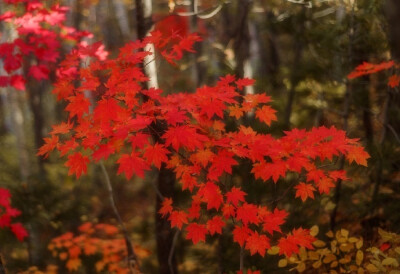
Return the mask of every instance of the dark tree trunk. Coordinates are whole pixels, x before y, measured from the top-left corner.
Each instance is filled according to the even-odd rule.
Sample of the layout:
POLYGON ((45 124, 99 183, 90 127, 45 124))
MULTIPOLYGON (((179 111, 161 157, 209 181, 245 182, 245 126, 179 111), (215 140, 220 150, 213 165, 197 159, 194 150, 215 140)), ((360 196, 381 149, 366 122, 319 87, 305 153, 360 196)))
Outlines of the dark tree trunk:
POLYGON ((249 58, 249 45, 250 37, 248 24, 248 20, 249 12, 251 8, 252 4, 252 0, 244 0, 238 3, 236 16, 238 24, 236 27, 234 35, 235 35, 234 39, 235 39, 234 47, 236 62, 235 74, 242 79, 244 76, 244 65, 245 61, 249 58))
POLYGON ((396 0, 386 0, 385 4, 385 8, 386 16, 388 23, 388 32, 389 40, 391 48, 392 56, 397 62, 400 61, 400 1, 396 0))
MULTIPOLYGON (((174 234, 171 228, 170 224, 166 218, 162 218, 158 212, 162 205, 162 200, 157 195, 156 207, 157 211, 155 216, 156 222, 156 232, 157 252, 157 256, 159 264, 159 273, 164 274, 177 273, 176 260, 172 254, 171 261, 169 261, 171 249, 173 244, 173 240, 174 234)), ((175 174, 170 170, 164 167, 166 166, 162 164, 158 177, 157 184, 159 192, 165 197, 173 197, 173 193, 175 181, 175 174)))
MULTIPOLYGON (((46 89, 46 84, 42 82, 38 82, 34 80, 30 80, 27 86, 27 92, 29 99, 29 103, 33 116, 33 126, 34 134, 35 148, 38 149, 44 144, 43 140, 44 118, 43 113, 42 98, 45 87, 46 89)), ((39 170, 39 174, 45 174, 44 163, 48 160, 43 157, 38 157, 39 170)))
POLYGON ((284 125, 286 129, 290 129, 290 120, 292 113, 293 109, 293 105, 295 97, 295 91, 298 84, 300 80, 299 70, 300 64, 302 58, 304 45, 303 36, 304 30, 305 28, 306 12, 304 7, 302 11, 302 15, 300 18, 299 27, 295 36, 294 47, 294 56, 291 73, 290 80, 290 84, 291 86, 288 95, 285 111, 284 121, 284 125))
MULTIPOLYGON (((160 197, 157 197, 156 204, 155 224, 156 228, 157 254, 159 266, 159 273, 164 274, 177 273, 176 260, 174 254, 170 254, 173 244, 174 233, 171 228, 169 221, 158 213, 162 205, 160 197)), ((152 13, 152 5, 151 0, 135 0, 136 6, 136 19, 138 39, 143 39, 149 32, 153 24, 151 17, 152 13)), ((162 197, 173 197, 175 178, 175 174, 163 165, 160 170, 157 182, 157 187, 162 197)), ((146 66, 145 71, 150 80, 147 84, 148 88, 152 86, 158 86, 156 70, 154 62, 149 63, 155 67, 152 69, 146 66)), ((167 129, 159 123, 156 123, 151 126, 157 132, 152 134, 155 141, 159 141, 159 137, 167 129)))

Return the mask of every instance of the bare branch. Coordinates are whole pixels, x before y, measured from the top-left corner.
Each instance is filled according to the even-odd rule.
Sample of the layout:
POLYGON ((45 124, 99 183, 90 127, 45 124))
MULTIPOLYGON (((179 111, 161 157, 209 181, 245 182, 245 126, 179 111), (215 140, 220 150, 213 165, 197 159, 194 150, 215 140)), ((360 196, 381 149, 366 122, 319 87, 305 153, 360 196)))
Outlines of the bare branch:
POLYGON ((107 188, 110 203, 122 231, 126 245, 127 251, 127 262, 130 269, 130 273, 141 273, 139 263, 137 259, 137 257, 135 253, 127 230, 123 222, 115 203, 114 196, 114 194, 111 182, 107 171, 102 161, 101 160, 100 165, 105 179, 105 183, 107 188))
POLYGON ((174 271, 173 262, 172 262, 175 249, 176 245, 180 232, 180 230, 177 230, 174 235, 174 236, 171 248, 169 254, 168 259, 168 263, 170 271, 171 274, 174 274, 174 271))

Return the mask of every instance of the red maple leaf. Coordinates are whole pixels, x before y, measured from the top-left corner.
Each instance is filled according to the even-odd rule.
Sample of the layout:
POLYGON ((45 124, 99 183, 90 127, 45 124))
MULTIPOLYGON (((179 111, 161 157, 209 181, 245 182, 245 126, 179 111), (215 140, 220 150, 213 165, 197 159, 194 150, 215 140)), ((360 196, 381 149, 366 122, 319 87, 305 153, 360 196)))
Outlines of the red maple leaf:
POLYGON ((232 166, 236 165, 239 163, 234 159, 233 158, 234 154, 233 153, 226 150, 222 150, 218 152, 218 154, 212 159, 212 163, 209 169, 208 174, 208 178, 211 180, 218 180, 219 176, 220 176, 225 172, 229 174, 232 174, 232 166))
POLYGON ((186 229, 187 231, 186 239, 192 240, 193 244, 195 244, 201 241, 205 242, 205 235, 207 234, 207 230, 205 225, 196 223, 190 223, 187 227, 186 229))
POLYGON ((318 189, 321 194, 323 193, 328 194, 330 193, 331 188, 334 188, 335 186, 334 182, 330 178, 326 177, 323 177, 322 179, 315 183, 315 184, 318 188, 318 189))
POLYGON ((273 179, 274 183, 278 183, 277 182, 282 175, 283 178, 286 174, 287 169, 286 164, 283 160, 278 160, 271 163, 267 163, 263 161, 258 163, 253 164, 253 168, 251 172, 254 173, 255 177, 263 179, 265 181, 269 180, 271 178, 273 179))
POLYGON ((55 135, 52 135, 51 138, 44 138, 45 144, 40 147, 39 150, 36 155, 43 156, 45 157, 43 158, 47 158, 50 152, 54 150, 58 145, 59 139, 59 137, 55 135))
POLYGON ((205 141, 209 139, 205 136, 197 133, 197 131, 195 128, 187 126, 178 126, 176 127, 170 127, 163 136, 165 139, 165 145, 167 146, 171 145, 177 152, 180 147, 185 147, 189 150, 193 151, 197 148, 202 148, 205 141))
POLYGON ((199 190, 198 194, 202 197, 202 201, 207 203, 207 210, 214 208, 218 211, 223 201, 223 197, 219 188, 219 187, 212 182, 208 182, 199 190))
POLYGON ((365 151, 363 147, 359 146, 351 146, 348 150, 348 152, 346 156, 346 159, 351 163, 354 161, 358 164, 360 165, 367 166, 367 159, 370 158, 370 155, 365 151))
POLYGON ((171 223, 171 227, 177 227, 180 229, 182 228, 183 224, 187 224, 188 222, 187 217, 188 219, 188 216, 186 212, 182 211, 172 211, 168 219, 171 223))
POLYGON ((28 236, 28 233, 21 223, 14 223, 10 225, 11 230, 17 238, 18 240, 22 242, 24 239, 24 238, 28 236))
POLYGON ((68 160, 65 164, 66 167, 69 167, 69 171, 68 175, 70 175, 75 174, 78 179, 82 174, 86 174, 87 170, 87 165, 90 161, 88 157, 87 156, 83 156, 80 152, 77 152, 73 154, 68 156, 68 160))
POLYGON ((241 221, 242 221, 243 225, 246 225, 250 223, 257 224, 259 223, 259 219, 257 214, 258 212, 257 206, 256 206, 253 204, 243 203, 242 206, 237 208, 236 220, 237 219, 241 221))
POLYGON ((305 230, 301 228, 297 229, 293 229, 291 236, 290 233, 287 237, 283 237, 278 241, 279 253, 280 255, 284 254, 288 257, 289 257, 294 253, 298 253, 299 247, 305 247, 309 249, 314 249, 312 245, 312 244, 316 239, 312 236, 310 235, 308 230, 305 230))
POLYGON ((244 78, 242 79, 238 79, 236 82, 237 87, 238 85, 238 89, 242 90, 244 86, 250 86, 254 84, 255 80, 253 79, 248 78, 244 78))
POLYGON ((296 198, 299 197, 301 198, 303 202, 308 198, 314 199, 314 193, 315 189, 311 184, 307 184, 303 182, 300 182, 297 186, 293 187, 296 189, 296 198))
POLYGON ((68 121, 69 122, 61 122, 61 123, 57 125, 53 125, 52 128, 53 129, 50 133, 51 135, 58 134, 64 134, 69 133, 69 131, 73 128, 73 124, 68 121))
POLYGON ((78 95, 68 97, 68 101, 71 102, 66 106, 65 110, 69 112, 70 112, 70 118, 75 117, 73 116, 82 117, 83 114, 88 112, 89 111, 89 107, 91 104, 88 98, 85 97, 84 94, 79 93, 78 95))
POLYGON ((125 173, 125 175, 128 180, 132 177, 134 173, 143 179, 145 170, 149 170, 149 166, 137 153, 133 152, 132 151, 131 155, 125 154, 122 155, 117 162, 119 163, 119 166, 117 174, 125 173))
POLYGON ((233 204, 234 206, 238 206, 239 201, 240 202, 244 202, 245 201, 244 196, 248 195, 239 188, 233 187, 232 188, 229 192, 228 192, 225 194, 227 198, 227 202, 229 203, 229 202, 233 204))
POLYGON ((276 121, 277 119, 276 114, 275 116, 276 111, 269 106, 268 105, 264 105, 261 109, 257 109, 256 112, 256 117, 262 122, 263 122, 269 126, 271 126, 270 125, 272 121, 276 121))
POLYGON ((161 165, 162 162, 166 163, 168 159, 167 154, 169 154, 169 150, 165 149, 163 145, 158 143, 153 146, 150 145, 146 147, 144 154, 144 158, 145 158, 148 164, 152 164, 159 169, 160 169, 161 165))
POLYGON ((400 80, 400 76, 398 75, 393 75, 389 77, 388 86, 392 87, 390 88, 394 88, 398 86, 399 86, 400 80))
POLYGON ((213 218, 207 221, 207 228, 210 234, 210 235, 214 235, 215 233, 222 234, 222 229, 225 225, 225 223, 222 219, 222 218, 218 216, 214 216, 213 218))
POLYGON ((268 233, 272 235, 273 231, 280 232, 281 232, 281 228, 279 227, 285 222, 285 218, 289 215, 288 214, 285 210, 280 210, 276 208, 273 212, 268 212, 263 219, 263 230, 268 232, 268 233))
POLYGON ((171 213, 173 209, 172 204, 173 202, 171 198, 164 198, 161 208, 159 210, 159 214, 160 214, 164 217, 166 215, 171 213))
POLYGON ((266 249, 270 248, 269 238, 267 236, 263 235, 259 235, 258 232, 254 232, 252 231, 246 241, 246 249, 250 250, 251 255, 258 253, 262 256, 264 256, 266 251, 266 249))
POLYGON ((36 79, 39 80, 44 80, 49 78, 49 76, 50 70, 44 65, 39 65, 35 66, 31 66, 29 69, 29 75, 30 75, 36 79))
POLYGON ((93 152, 92 156, 95 161, 97 162, 101 160, 102 159, 107 160, 108 157, 115 152, 115 150, 113 146, 109 143, 105 144, 103 144, 99 145, 99 148, 93 152))
POLYGON ((233 233, 233 240, 238 243, 239 243, 240 246, 243 247, 246 241, 250 234, 251 230, 246 226, 241 227, 236 225, 235 226, 235 227, 232 233, 233 233))

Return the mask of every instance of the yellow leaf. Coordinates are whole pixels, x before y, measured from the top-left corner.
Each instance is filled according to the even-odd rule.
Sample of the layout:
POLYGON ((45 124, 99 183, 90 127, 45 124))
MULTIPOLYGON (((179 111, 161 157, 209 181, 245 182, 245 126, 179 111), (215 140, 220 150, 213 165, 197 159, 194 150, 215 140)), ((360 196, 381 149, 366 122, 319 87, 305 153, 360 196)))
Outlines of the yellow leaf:
POLYGON ((327 264, 335 260, 336 260, 336 256, 333 254, 327 254, 323 260, 324 263, 327 264))
POLYGON ((338 261, 333 261, 330 266, 332 268, 336 268, 338 265, 338 261))
POLYGON ((286 267, 288 262, 286 259, 281 259, 280 261, 279 259, 278 266, 279 267, 286 267))
POLYGON ((367 270, 372 273, 376 273, 380 271, 379 270, 376 266, 372 264, 368 264, 366 267, 367 270))
POLYGON ((358 250, 356 254, 356 264, 360 266, 363 260, 364 256, 363 252, 360 250, 358 250))
POLYGON ((351 261, 351 257, 347 255, 345 257, 340 259, 339 262, 341 264, 346 264, 350 262, 351 261))
POLYGON ((336 253, 337 248, 336 244, 337 246, 337 241, 335 240, 334 239, 331 243, 331 249, 333 253, 336 253))
POLYGON ((290 261, 288 262, 295 263, 299 261, 297 256, 298 255, 294 254, 288 259, 290 261))
POLYGON ((361 267, 359 267, 357 271, 357 274, 364 274, 365 272, 365 270, 361 267))
POLYGON ((313 268, 317 269, 318 268, 320 267, 322 263, 320 262, 322 261, 317 261, 312 264, 313 268))
POLYGON ((317 235, 318 235, 319 231, 319 227, 316 225, 315 225, 311 227, 310 230, 310 235, 314 237, 317 235))
POLYGON ((342 244, 341 244, 339 248, 342 252, 346 252, 346 253, 350 251, 351 249, 352 251, 353 246, 352 244, 344 243, 342 244))
POLYGON ((371 261, 376 267, 381 268, 382 268, 381 262, 377 260, 371 260, 371 261))
POLYGON ((396 253, 400 254, 400 247, 397 247, 394 249, 396 253))
POLYGON ((326 233, 326 236, 330 238, 333 238, 334 236, 332 231, 330 231, 326 233))
POLYGON ((346 238, 348 237, 349 233, 349 231, 345 229, 341 229, 340 231, 342 236, 346 238))
POLYGON ((319 256, 320 257, 318 253, 314 251, 309 251, 308 254, 309 259, 312 260, 319 260, 319 256))
POLYGON ((353 272, 357 271, 358 269, 359 268, 355 265, 350 265, 349 269, 353 272))
POLYGON ((305 271, 306 267, 305 263, 301 262, 296 268, 299 273, 300 271, 300 273, 305 271))
POLYGON ((347 240, 351 243, 356 243, 358 240, 359 239, 355 237, 351 237, 347 240))
POLYGON ((362 237, 360 240, 356 242, 356 248, 359 249, 363 246, 363 242, 362 237))
POLYGON ((271 248, 267 250, 267 254, 271 255, 275 255, 279 253, 279 247, 275 246, 272 246, 271 248))
POLYGON ((320 248, 325 246, 326 245, 325 242, 324 242, 320 240, 316 240, 318 241, 314 241, 313 244, 315 247, 319 247, 320 248))
POLYGON ((387 258, 386 258, 382 261, 382 265, 386 266, 390 266, 389 265, 394 267, 398 267, 399 265, 399 264, 396 259, 389 257, 387 258))
POLYGON ((304 247, 301 247, 299 251, 299 256, 302 261, 306 261, 307 259, 307 253, 304 247))
POLYGON ((68 260, 66 266, 68 270, 73 271, 74 269, 74 271, 78 270, 81 265, 81 260, 79 258, 76 258, 68 260))
POLYGON ((390 242, 394 237, 395 239, 396 235, 395 233, 391 233, 384 230, 380 228, 378 228, 378 232, 384 242, 390 242))

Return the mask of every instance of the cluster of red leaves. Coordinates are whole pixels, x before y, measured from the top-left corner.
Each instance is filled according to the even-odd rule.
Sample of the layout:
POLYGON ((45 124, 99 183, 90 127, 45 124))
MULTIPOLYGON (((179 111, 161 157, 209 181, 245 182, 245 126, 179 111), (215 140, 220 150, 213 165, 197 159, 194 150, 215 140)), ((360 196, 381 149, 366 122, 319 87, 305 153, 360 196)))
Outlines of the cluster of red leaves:
MULTIPOLYGON (((398 69, 399 65, 397 64, 392 60, 387 62, 383 62, 379 64, 374 64, 366 62, 364 62, 360 65, 355 68, 347 77, 348 79, 352 79, 357 78, 362 76, 376 73, 383 70, 387 70, 397 66, 398 69)), ((400 76, 396 74, 394 74, 389 77, 388 81, 388 85, 392 88, 399 86, 400 80, 400 76)))
MULTIPOLYGON (((96 272, 119 273, 119 274, 130 273, 128 266, 123 262, 127 255, 126 252, 126 246, 124 238, 119 233, 119 229, 113 225, 105 224, 99 224, 85 223, 79 227, 79 235, 75 236, 70 232, 64 234, 52 240, 48 247, 49 250, 52 251, 53 256, 58 258, 63 261, 66 261, 66 268, 70 271, 77 271, 82 265, 83 256, 84 257, 94 256, 100 259, 95 263, 96 272)), ((140 257, 145 257, 149 255, 149 251, 146 250, 137 246, 135 249, 135 253, 140 257)))
POLYGON ((8 190, 4 188, 0 188, 0 228, 9 227, 12 232, 18 239, 19 241, 23 241, 25 237, 29 236, 28 235, 27 231, 25 229, 22 225, 22 224, 18 222, 14 223, 11 222, 13 217, 14 218, 20 215, 21 213, 20 211, 12 207, 10 203, 11 194, 8 190))
POLYGON ((183 93, 164 95, 161 90, 142 88, 144 82, 148 80, 141 69, 144 58, 151 53, 143 50, 148 43, 153 43, 171 63, 181 58, 183 51, 192 51, 193 42, 200 39, 195 35, 183 36, 171 46, 171 38, 164 38, 157 32, 141 41, 132 42, 122 47, 117 58, 99 62, 94 53, 100 45, 75 50, 61 63, 60 74, 54 92, 59 99, 67 102, 66 110, 69 114, 68 121, 55 126, 38 154, 45 156, 55 149, 68 158, 65 165, 69 168, 69 174, 75 174, 78 178, 87 172, 87 163, 96 162, 117 154, 118 174, 124 174, 128 180, 135 175, 142 178, 151 167, 172 169, 183 190, 191 193, 191 206, 178 208, 170 197, 164 200, 160 213, 169 219, 172 227, 186 230, 186 238, 195 243, 206 240, 207 235, 221 234, 224 230, 233 230, 233 240, 253 254, 264 256, 267 249, 273 244, 272 235, 280 249, 280 254, 290 255, 301 246, 312 248, 313 238, 308 231, 300 228, 287 235, 282 233, 281 226, 285 221, 288 212, 279 209, 271 210, 265 206, 245 201, 246 194, 241 188, 221 180, 221 176, 232 173, 233 167, 238 166, 240 161, 246 161, 253 166, 251 171, 255 178, 276 183, 290 172, 299 174, 305 181, 296 185, 296 196, 302 199, 313 198, 315 192, 328 193, 338 179, 346 179, 345 171, 320 169, 318 165, 335 161, 342 154, 349 160, 365 166, 369 156, 355 139, 347 138, 344 131, 326 127, 314 128, 310 131, 293 129, 280 138, 255 132, 252 128, 240 126, 234 130, 226 131, 224 120, 230 116, 238 119, 246 112, 254 111, 257 119, 266 125, 276 120, 275 111, 268 105, 270 98, 264 94, 240 95, 243 88, 254 83, 252 79, 238 79, 230 75, 223 77, 213 87, 207 86, 199 88, 193 94, 183 93), (79 67, 79 59, 82 54, 91 56, 92 62, 85 67, 79 67))
POLYGON ((3 61, 3 68, 7 75, 0 76, 0 87, 12 86, 19 90, 24 90, 26 81, 28 77, 32 77, 38 81, 49 79, 52 70, 60 55, 62 42, 71 42, 75 43, 83 37, 89 37, 92 35, 85 31, 80 32, 73 28, 63 25, 66 18, 67 7, 54 4, 47 8, 42 1, 20 0, 7 0, 6 3, 10 4, 13 11, 7 11, 4 13, 0 14, 0 21, 9 22, 18 34, 11 42, 0 43, 0 57, 3 61))

